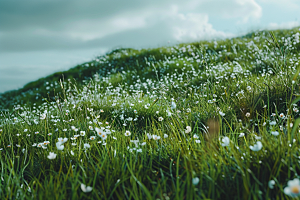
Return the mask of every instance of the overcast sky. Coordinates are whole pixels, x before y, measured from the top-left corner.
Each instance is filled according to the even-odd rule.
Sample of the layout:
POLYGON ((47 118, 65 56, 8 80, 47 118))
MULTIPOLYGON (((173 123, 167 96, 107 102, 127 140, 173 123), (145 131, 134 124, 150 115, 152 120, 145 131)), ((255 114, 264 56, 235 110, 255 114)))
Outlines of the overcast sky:
POLYGON ((228 38, 241 35, 255 30, 262 29, 292 28, 300 25, 300 0, 161 0, 48 0, 0 0, 0 92, 21 88, 24 84, 58 71, 66 70, 80 63, 91 60, 96 56, 118 47, 147 48, 157 47, 184 42, 228 38))

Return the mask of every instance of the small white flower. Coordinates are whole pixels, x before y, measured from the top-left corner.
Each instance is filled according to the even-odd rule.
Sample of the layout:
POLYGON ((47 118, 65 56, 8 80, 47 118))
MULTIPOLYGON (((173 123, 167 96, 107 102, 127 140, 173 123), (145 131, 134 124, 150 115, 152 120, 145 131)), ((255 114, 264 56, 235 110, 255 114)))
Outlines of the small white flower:
POLYGON ((257 141, 257 143, 252 146, 248 147, 253 151, 258 151, 262 149, 262 145, 261 141, 257 141))
POLYGON ((57 154, 56 154, 53 152, 49 152, 49 153, 48 157, 47 155, 48 159, 55 159, 57 154))
POLYGON ((80 131, 80 135, 83 136, 85 136, 85 131, 80 131))
POLYGON ((279 132, 277 131, 271 131, 271 134, 275 136, 278 136, 279 134, 279 132))
POLYGON ((300 183, 299 179, 296 178, 293 180, 288 181, 288 185, 287 183, 288 186, 284 188, 284 193, 289 196, 294 197, 292 198, 299 196, 300 194, 300 183))
POLYGON ((200 181, 198 177, 196 177, 192 179, 192 181, 193 185, 197 185, 199 182, 200 181))
POLYGON ((190 133, 191 131, 191 127, 189 126, 187 126, 185 132, 186 133, 190 133))
POLYGON ((67 142, 68 138, 58 138, 58 141, 62 143, 60 144, 65 144, 63 143, 67 142))
POLYGON ((136 147, 138 147, 139 139, 135 140, 130 140, 130 142, 134 143, 136 147))
POLYGON ((90 145, 87 143, 84 144, 84 149, 90 148, 90 145))
POLYGON ((83 192, 88 193, 86 192, 91 192, 92 191, 92 187, 84 185, 85 184, 81 183, 81 188, 83 192))
POLYGON ((298 113, 299 112, 298 108, 294 107, 293 110, 294 112, 298 113))
POLYGON ((41 121, 42 120, 46 119, 46 114, 41 114, 40 117, 41 121))
POLYGON ((240 133, 239 137, 244 137, 246 135, 244 133, 240 133))
POLYGON ((282 113, 278 116, 283 119, 285 118, 285 115, 282 113))
POLYGON ((95 140, 95 136, 90 136, 90 140, 95 140))
POLYGON ((274 125, 276 125, 276 121, 271 121, 269 124, 273 126, 274 125))
POLYGON ((24 132, 27 132, 28 130, 29 129, 24 129, 24 132))
POLYGON ((154 140, 156 140, 160 139, 160 136, 154 135, 152 136, 154 140))
POLYGON ((174 101, 172 101, 171 104, 171 109, 173 109, 171 110, 176 109, 176 105, 174 101))
POLYGON ((131 135, 130 131, 126 131, 125 134, 125 136, 130 136, 131 135))
POLYGON ((224 137, 223 139, 222 137, 222 141, 221 145, 224 146, 229 146, 230 140, 228 137, 224 137))
POLYGON ((200 143, 202 141, 198 140, 195 140, 196 143, 200 143))
POLYGON ((57 141, 56 146, 58 150, 63 150, 64 149, 64 145, 60 142, 58 142, 57 141))
POLYGON ((248 111, 245 115, 246 117, 250 117, 250 113, 248 111))
POLYGON ((167 138, 169 136, 166 134, 164 134, 164 138, 167 138))
POLYGON ((268 183, 269 188, 272 189, 274 188, 275 182, 274 180, 270 180, 268 183))
POLYGON ((96 127, 95 129, 98 136, 102 138, 102 140, 106 140, 107 138, 107 132, 106 132, 103 130, 96 127))
POLYGON ((219 111, 219 114, 222 116, 226 116, 224 115, 226 114, 221 111, 219 111))
POLYGON ((73 155, 74 155, 74 153, 71 149, 70 154, 73 155))
POLYGON ((260 140, 262 138, 258 136, 256 136, 258 135, 254 135, 255 139, 260 140))
POLYGON ((198 137, 195 133, 193 136, 194 139, 198 139, 199 137, 199 135, 198 137))
POLYGON ((168 110, 166 111, 167 113, 168 118, 169 117, 173 114, 168 110))
POLYGON ((152 139, 152 135, 148 133, 147 132, 147 136, 149 140, 152 139))
POLYGON ((74 127, 76 126, 71 126, 71 129, 76 132, 78 131, 78 128, 74 127))
POLYGON ((158 120, 159 121, 163 121, 163 117, 159 117, 158 120))

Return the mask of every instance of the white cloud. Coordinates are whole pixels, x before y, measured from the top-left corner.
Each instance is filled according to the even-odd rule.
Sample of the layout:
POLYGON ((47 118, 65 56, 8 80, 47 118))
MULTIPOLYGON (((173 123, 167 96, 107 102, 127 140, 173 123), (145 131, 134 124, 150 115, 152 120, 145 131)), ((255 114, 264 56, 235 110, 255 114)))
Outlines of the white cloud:
POLYGON ((300 1, 298 0, 257 0, 259 4, 260 3, 268 3, 270 4, 279 6, 283 8, 294 10, 299 10, 300 8, 300 1))
POLYGON ((244 23, 248 22, 250 18, 257 19, 261 18, 262 14, 262 9, 260 5, 255 2, 255 0, 249 0, 241 1, 237 0, 235 1, 239 4, 238 5, 236 8, 236 17, 241 16, 242 18, 241 22, 244 23))
POLYGON ((208 15, 204 14, 192 13, 185 14, 179 13, 174 13, 173 15, 169 16, 169 18, 164 22, 167 24, 169 23, 171 28, 170 31, 170 35, 175 39, 181 42, 200 40, 207 39, 220 38, 224 38, 233 36, 233 34, 227 33, 225 33, 221 31, 216 31, 213 27, 209 22, 209 18, 208 15))
POLYGON ((260 5, 254 0, 200 0, 202 1, 197 0, 193 0, 191 1, 187 1, 183 3, 186 5, 180 5, 187 8, 190 10, 195 11, 193 12, 198 11, 197 13, 204 13, 209 15, 210 16, 218 16, 223 18, 232 19, 237 19, 239 23, 246 23, 248 20, 253 19, 257 20, 258 19, 262 16, 262 9, 260 5))
POLYGON ((157 0, 142 2, 138 0, 126 2, 120 0, 110 4, 106 1, 93 1, 83 2, 74 0, 74 3, 64 2, 60 2, 46 3, 42 2, 35 4, 39 9, 29 12, 22 7, 29 9, 32 2, 21 3, 15 7, 11 5, 7 10, 14 10, 10 13, 21 13, 12 17, 4 12, 0 13, 0 22, 5 23, 1 27, 2 37, 5 42, 2 46, 3 50, 26 49, 34 50, 45 49, 59 49, 68 48, 70 49, 95 46, 94 41, 106 44, 106 49, 116 45, 116 41, 111 39, 111 45, 107 42, 99 42, 109 37, 111 38, 115 36, 121 37, 124 42, 118 39, 120 45, 125 44, 133 35, 135 40, 132 40, 132 46, 138 46, 138 41, 142 39, 148 42, 149 45, 170 39, 182 41, 189 41, 193 40, 230 37, 234 35, 215 30, 209 21, 210 17, 216 17, 230 19, 234 23, 244 23, 252 19, 260 19, 262 10, 260 6, 253 0, 188 0, 184 1, 180 0, 167 0, 163 1, 157 0), (150 32, 156 38, 145 38, 143 30, 150 32), (53 5, 50 10, 49 5, 53 5), (12 20, 10 24, 6 22, 12 20))
MULTIPOLYGON (((128 35, 134 35, 138 36, 132 39, 137 41, 136 38, 143 37, 143 40, 148 41, 148 44, 155 44, 166 41, 170 40, 180 42, 189 42, 208 39, 221 38, 225 38, 234 36, 234 34, 224 32, 215 30, 209 22, 209 18, 208 14, 196 13, 184 13, 184 12, 179 5, 172 5, 168 7, 163 9, 158 9, 154 12, 151 12, 148 10, 147 14, 139 14, 140 18, 146 23, 143 28, 130 31, 128 35)), ((114 36, 117 37, 121 36, 121 33, 114 36)), ((124 40, 131 41, 126 39, 125 33, 124 36, 124 40)), ((140 42, 144 45, 146 43, 140 42)), ((123 42, 119 42, 123 44, 123 42)), ((132 38, 131 36, 128 37, 132 38)))
MULTIPOLYGON (((138 29, 145 29, 153 33, 154 38, 149 39, 149 45, 156 37, 158 41, 173 39, 181 42, 205 39, 222 38, 231 37, 235 35, 215 30, 209 22, 209 13, 201 12, 202 6, 198 5, 199 9, 201 7, 200 11, 196 12, 198 8, 193 8, 194 12, 185 13, 185 12, 189 5, 180 3, 174 4, 163 4, 159 7, 147 6, 149 7, 141 7, 140 9, 121 12, 118 16, 111 17, 104 20, 86 20, 79 23, 77 21, 65 31, 61 32, 68 37, 85 41, 97 39, 103 39, 107 36, 115 34, 119 36, 122 32, 126 32, 130 31, 133 35, 137 34, 137 37, 144 37, 136 33, 138 29), (157 29, 164 30, 165 35, 156 35, 157 29)), ((229 16, 229 14, 231 7, 226 7, 223 11, 223 15, 232 18, 241 18, 242 13, 235 12, 233 16, 229 16)), ((249 19, 254 11, 250 9, 249 14, 246 14, 244 19, 249 19)), ((249 6, 247 3, 242 5, 239 3, 232 3, 239 7, 245 7, 249 6)), ((127 40, 125 36, 123 40, 127 40)), ((208 3, 206 7, 210 6, 208 3)))
POLYGON ((270 30, 283 29, 291 29, 295 27, 300 26, 300 23, 297 21, 289 21, 291 22, 286 22, 278 24, 279 23, 270 23, 267 27, 266 29, 270 30))

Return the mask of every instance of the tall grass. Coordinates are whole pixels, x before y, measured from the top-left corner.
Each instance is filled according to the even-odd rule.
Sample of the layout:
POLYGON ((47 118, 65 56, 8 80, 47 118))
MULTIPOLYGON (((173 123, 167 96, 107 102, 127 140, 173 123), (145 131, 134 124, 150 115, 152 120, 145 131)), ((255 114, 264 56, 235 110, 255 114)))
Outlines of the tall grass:
POLYGON ((300 45, 299 38, 300 28, 289 30, 252 32, 245 37, 229 39, 221 41, 206 41, 148 50, 119 49, 65 72, 64 77, 53 75, 29 84, 21 90, 2 94, 2 109, 0 117, 0 154, 1 168, 0 193, 1 199, 185 199, 287 199, 291 196, 297 196, 300 191, 299 179, 299 76, 300 45), (93 73, 92 78, 88 78, 88 72, 93 73))

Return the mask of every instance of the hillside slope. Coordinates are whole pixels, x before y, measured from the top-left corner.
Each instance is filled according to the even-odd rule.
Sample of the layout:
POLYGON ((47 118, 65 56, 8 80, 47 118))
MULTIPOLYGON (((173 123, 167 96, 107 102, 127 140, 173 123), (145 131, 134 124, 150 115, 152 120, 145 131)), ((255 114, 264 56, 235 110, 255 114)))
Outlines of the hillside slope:
POLYGON ((290 30, 264 31, 252 33, 243 37, 211 42, 205 41, 146 50, 118 49, 97 58, 90 62, 79 65, 65 72, 59 72, 26 85, 23 89, 2 94, 1 99, 3 108, 0 112, 0 160, 1 166, 0 199, 18 198, 25 199, 47 199, 52 197, 56 199, 220 199, 224 200, 241 199, 284 199, 288 196, 295 197, 300 195, 300 153, 300 93, 300 27, 290 30))
MULTIPOLYGON (((41 104, 44 98, 54 99, 55 95, 61 95, 61 87, 58 81, 67 82, 68 80, 75 81, 80 85, 84 82, 90 80, 98 72, 100 79, 108 76, 112 76, 115 83, 118 82, 118 74, 126 74, 127 77, 132 77, 132 75, 141 76, 144 80, 149 79, 156 80, 171 72, 175 69, 190 68, 201 71, 206 66, 214 65, 219 66, 231 64, 237 62, 241 65, 256 65, 248 67, 251 72, 258 71, 264 67, 274 68, 274 63, 269 60, 265 60, 260 57, 257 52, 249 52, 249 47, 263 49, 267 38, 271 40, 267 31, 261 31, 250 33, 241 37, 218 41, 203 41, 186 44, 180 44, 173 47, 164 47, 153 49, 133 50, 135 49, 117 49, 98 57, 91 61, 76 66, 66 71, 56 73, 29 83, 20 89, 6 92, 1 94, 0 107, 5 108, 11 108, 15 104, 34 103, 41 104), (154 69, 158 70, 156 74, 154 69)), ((299 28, 295 28, 292 30, 279 30, 273 31, 281 47, 286 43, 289 45, 299 38, 296 33, 299 28)), ((292 54, 299 50, 299 42, 291 48, 287 50, 292 54)), ((127 78, 127 84, 131 84, 135 81, 127 78)), ((202 77, 204 81, 206 77, 202 77)), ((288 63, 290 61, 286 58, 288 63)))

